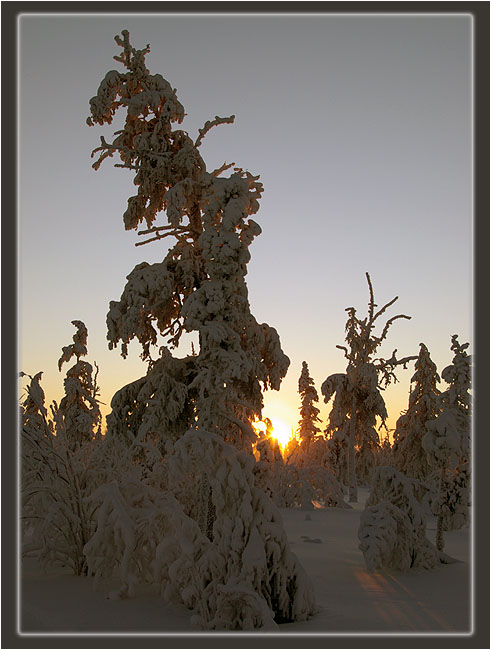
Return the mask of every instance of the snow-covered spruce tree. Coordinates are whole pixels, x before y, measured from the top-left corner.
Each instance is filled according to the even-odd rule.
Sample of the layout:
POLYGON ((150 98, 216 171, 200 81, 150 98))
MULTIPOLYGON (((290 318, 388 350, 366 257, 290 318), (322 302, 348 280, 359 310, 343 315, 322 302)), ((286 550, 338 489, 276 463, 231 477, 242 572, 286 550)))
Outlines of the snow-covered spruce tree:
MULTIPOLYGON (((193 591, 180 589, 181 595, 191 600, 190 604, 194 607, 198 604, 203 626, 212 628, 244 629, 244 620, 248 622, 247 628, 266 625, 273 619, 277 623, 306 619, 315 612, 315 606, 311 585, 296 557, 290 551, 279 512, 263 491, 256 486, 253 473, 254 459, 250 454, 236 450, 222 441, 218 436, 201 430, 189 431, 175 446, 175 451, 170 460, 170 479, 179 500, 184 501, 183 494, 189 491, 193 475, 198 475, 208 468, 212 490, 215 515, 213 526, 213 542, 193 563, 199 582, 193 591), (251 617, 257 618, 259 625, 247 621, 251 617)), ((160 555, 165 563, 169 563, 165 542, 160 555)), ((180 551, 174 557, 181 558, 186 544, 180 540, 180 551)))
MULTIPOLYGON (((155 435, 168 442, 165 464, 178 452, 183 441, 191 441, 198 463, 193 482, 186 482, 187 493, 174 489, 182 514, 173 516, 173 522, 188 522, 176 533, 161 532, 157 581, 179 583, 173 588, 188 605, 199 608, 203 627, 262 627, 273 614, 278 620, 299 620, 313 612, 311 589, 293 566, 279 518, 273 544, 267 509, 274 506, 259 489, 252 506, 243 494, 254 486, 252 443, 256 438, 251 422, 261 417, 262 388, 278 388, 290 362, 281 349, 277 331, 265 324, 258 324, 250 312, 245 280, 250 244, 261 228, 249 217, 257 211, 262 187, 257 178, 237 167, 228 179, 219 176, 234 164, 209 172, 198 150, 204 136, 215 125, 232 122, 234 118, 217 118, 205 124, 194 143, 185 131, 173 129, 173 123, 182 121, 185 112, 170 85, 159 75, 151 75, 144 64, 149 49, 132 49, 127 31, 115 40, 124 50, 118 59, 128 71, 108 73, 91 103, 90 125, 110 123, 120 106, 126 111, 125 124, 110 144, 101 138, 100 156, 94 167, 117 153, 124 168, 136 171, 137 195, 129 199, 123 222, 129 231, 146 222, 147 243, 172 235, 177 240, 160 264, 139 264, 129 275, 120 302, 111 302, 107 320, 110 348, 120 344, 125 357, 128 343, 135 338, 143 345, 142 357, 150 362, 148 375, 120 391, 113 403, 113 417, 108 420, 108 438, 136 436, 143 449, 155 435), (182 562, 209 547, 211 558, 223 553, 223 560, 213 565, 212 584, 208 582, 205 565, 190 572, 164 568, 171 558, 166 548, 173 543, 182 562), (157 362, 151 361, 150 349, 162 334, 169 348, 178 346, 183 332, 199 332, 199 353, 177 361, 166 348, 157 362), (234 503, 239 510, 223 509, 220 499, 234 488, 234 477, 222 469, 224 455, 238 454, 227 442, 245 450, 239 457, 241 487, 234 503), (165 211, 169 225, 153 226, 158 213, 165 211), (173 394, 171 414, 163 414, 170 390, 173 394), (249 548, 242 561, 236 549, 249 548), (256 550, 262 567, 256 571, 256 550), (167 377, 160 383, 158 374, 166 372, 167 377), (249 514, 254 522, 252 534, 249 514)), ((155 548, 152 541, 140 541, 127 530, 148 531, 148 538, 154 535, 151 523, 169 503, 162 491, 163 505, 146 481, 137 480, 142 495, 128 510, 125 480, 117 482, 117 492, 106 487, 98 492, 100 518, 96 534, 107 540, 103 551, 124 567, 144 549, 155 548), (112 536, 113 513, 122 524, 116 536, 112 536)), ((183 454, 181 478, 191 473, 192 458, 187 452, 183 454)), ((87 545, 88 556, 97 544, 87 545)))
POLYGON ((48 417, 44 402, 44 393, 39 383, 42 372, 32 377, 27 390, 27 395, 22 405, 20 446, 21 458, 21 507, 23 526, 22 553, 36 556, 43 564, 60 564, 70 567, 76 575, 85 574, 87 569, 83 548, 94 531, 93 509, 86 502, 86 498, 97 483, 98 465, 95 461, 98 441, 80 440, 75 446, 63 435, 54 435, 54 424, 48 417))
POLYGON ((62 355, 58 362, 58 367, 61 372, 63 363, 68 363, 72 357, 76 357, 76 363, 68 370, 64 382, 65 394, 58 405, 54 403, 53 414, 56 427, 56 435, 65 438, 69 445, 74 446, 91 441, 99 429, 101 421, 101 414, 97 397, 99 393, 97 382, 97 365, 94 376, 92 365, 86 361, 82 361, 79 357, 87 355, 87 328, 82 321, 75 320, 71 323, 78 329, 73 337, 74 343, 62 348, 62 355))
MULTIPOLYGON (((173 124, 183 122, 184 110, 170 84, 160 75, 151 75, 144 63, 149 46, 140 51, 130 46, 128 31, 114 39, 123 49, 121 56, 114 58, 125 66, 126 72, 110 71, 103 80, 95 97, 91 99, 89 124, 110 124, 119 108, 126 112, 124 125, 110 144, 101 136, 100 156, 93 166, 97 169, 105 158, 118 155, 121 161, 117 166, 135 171, 136 195, 130 198, 123 218, 126 230, 137 229, 143 221, 147 228, 138 233, 152 236, 142 244, 172 236, 177 240, 159 264, 140 263, 130 274, 120 301, 111 302, 107 320, 110 348, 121 344, 124 357, 131 339, 137 338, 143 347, 142 357, 150 361, 150 349, 160 333, 171 347, 177 346, 184 331, 199 331, 199 353, 188 358, 186 373, 179 367, 180 382, 173 420, 187 420, 187 426, 199 425, 248 450, 255 437, 250 421, 261 417, 262 401, 261 385, 277 389, 290 361, 282 352, 276 330, 265 324, 258 324, 250 312, 245 281, 246 267, 250 258, 249 245, 260 232, 259 225, 250 218, 258 209, 262 186, 254 176, 236 167, 229 178, 220 177, 233 163, 208 173, 199 150, 203 137, 216 125, 233 122, 234 116, 207 121, 194 143, 185 131, 173 128, 173 124), (166 211, 168 225, 153 225, 160 211, 166 211)), ((173 377, 172 363, 168 357, 160 369, 173 377)), ((126 408, 118 403, 115 421, 120 423, 126 408)), ((156 390, 151 399, 165 404, 167 398, 156 390)), ((150 417, 145 408, 137 415, 133 406, 133 416, 150 417)), ((135 386, 127 390, 132 404, 135 386)), ((117 401, 124 402, 124 390, 117 401)), ((111 422, 107 434, 114 434, 111 422)), ((167 436, 162 426, 159 435, 167 436)))
POLYGON ((375 461, 376 451, 379 446, 379 437, 375 428, 377 416, 381 419, 381 426, 386 424, 387 412, 381 392, 392 380, 397 381, 393 370, 401 364, 405 368, 408 362, 417 357, 396 358, 396 349, 389 359, 374 358, 375 353, 387 336, 390 326, 399 318, 410 319, 407 315, 399 314, 387 320, 380 335, 376 336, 373 330, 377 320, 398 298, 397 296, 377 311, 370 276, 366 273, 369 291, 368 315, 363 319, 358 318, 353 307, 347 308, 346 338, 347 346, 335 346, 344 351, 348 364, 346 373, 340 373, 329 376, 322 385, 321 391, 327 404, 334 395, 333 405, 328 422, 328 432, 340 441, 346 441, 349 502, 357 502, 357 479, 369 484, 375 461))
POLYGON ((254 467, 254 474, 256 479, 256 483, 273 501, 277 505, 281 507, 286 506, 281 496, 282 490, 283 479, 285 471, 284 462, 278 440, 271 435, 272 429, 272 422, 267 418, 265 418, 266 427, 266 433, 257 442, 255 446, 255 455, 257 461, 254 467))
MULTIPOLYGON (((471 390, 471 356, 467 354, 468 343, 459 344, 457 335, 452 335, 451 348, 454 353, 453 362, 442 371, 442 378, 450 385, 441 395, 441 409, 446 415, 444 420, 449 420, 438 433, 434 430, 429 431, 434 437, 446 440, 450 434, 451 443, 444 470, 440 461, 433 457, 431 462, 438 468, 435 480, 435 492, 431 510, 436 514, 441 537, 445 530, 457 529, 467 524, 469 520, 470 492, 471 473, 470 468, 471 390), (458 449, 452 448, 456 437, 458 441, 458 449), (449 434, 443 435, 443 430, 449 434), (450 432, 454 427, 455 431, 450 432)), ((445 449, 449 445, 443 443, 445 449)), ((426 443, 431 445, 429 439, 426 443)), ((430 458, 435 455, 430 453, 430 458)))
POLYGON ((412 388, 409 397, 409 403, 407 411, 397 420, 394 436, 393 454, 395 466, 406 475, 422 480, 427 480, 433 470, 422 444, 423 437, 426 433, 426 423, 437 416, 441 409, 440 392, 437 385, 440 381, 436 366, 431 359, 427 347, 420 342, 420 352, 415 364, 415 372, 411 379, 412 388))
POLYGON ((426 486, 416 479, 409 478, 391 467, 380 467, 375 470, 370 494, 360 520, 358 535, 362 552, 368 569, 373 571, 383 569, 407 570, 414 567, 429 569, 441 562, 446 563, 453 562, 452 558, 441 552, 426 537, 426 518, 422 501, 427 490, 426 486))
POLYGON ((377 456, 377 465, 382 466, 387 466, 392 464, 393 454, 392 447, 389 436, 390 431, 387 429, 380 445, 377 456))
POLYGON ((194 623, 205 629, 274 629, 277 623, 306 619, 315 612, 311 584, 289 548, 279 512, 255 481, 253 471, 255 464, 253 456, 226 443, 217 435, 195 428, 185 434, 166 457, 169 469, 169 490, 160 490, 134 479, 133 472, 123 484, 112 483, 97 490, 90 499, 97 507, 97 531, 85 548, 90 568, 98 581, 114 575, 115 569, 120 578, 120 589, 110 593, 111 597, 131 596, 137 583, 144 579, 158 584, 166 600, 186 605, 194 611, 194 623), (205 471, 209 477, 214 513, 211 536, 204 533, 197 518, 198 509, 193 487, 205 471))
POLYGON ((303 362, 302 370, 299 382, 299 392, 302 400, 300 410, 301 417, 295 437, 288 444, 285 451, 285 462, 277 468, 277 472, 280 476, 280 480, 276 482, 277 490, 273 496, 275 503, 283 507, 293 507, 312 508, 314 500, 325 506, 348 507, 343 498, 344 494, 342 485, 337 478, 330 465, 327 457, 328 447, 325 439, 316 423, 320 421, 319 410, 314 404, 319 400, 313 381, 310 377, 307 364, 303 362))
POLYGON ((321 433, 321 429, 317 425, 320 421, 319 415, 320 411, 315 404, 319 401, 318 394, 313 381, 310 376, 307 363, 303 360, 302 369, 298 384, 298 389, 301 399, 300 416, 301 416, 296 433, 300 444, 300 458, 296 462, 308 462, 310 448, 316 436, 321 433))
POLYGON ((444 409, 454 409, 456 414, 456 424, 461 436, 459 456, 459 464, 464 464, 468 462, 470 457, 471 411, 471 404, 472 356, 466 353, 470 343, 459 344, 457 335, 452 335, 451 340, 451 349, 454 353, 453 363, 442 370, 442 378, 449 386, 441 395, 442 404, 444 409))
POLYGON ((450 514, 448 504, 448 489, 446 483, 447 472, 458 465, 459 454, 461 450, 461 434, 457 425, 458 416, 455 409, 449 408, 442 411, 438 417, 426 423, 426 433, 423 439, 422 443, 430 462, 438 472, 438 483, 436 499, 433 506, 436 511, 437 521, 436 546, 440 552, 444 549, 444 520, 450 514))

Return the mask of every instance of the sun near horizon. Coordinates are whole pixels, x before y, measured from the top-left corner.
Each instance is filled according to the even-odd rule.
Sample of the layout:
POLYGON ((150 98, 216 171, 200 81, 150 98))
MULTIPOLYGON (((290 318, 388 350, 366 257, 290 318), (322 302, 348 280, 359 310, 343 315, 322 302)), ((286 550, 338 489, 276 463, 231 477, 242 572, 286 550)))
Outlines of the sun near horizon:
POLYGON ((294 427, 283 419, 276 416, 269 417, 265 416, 261 421, 254 422, 253 426, 257 432, 268 433, 268 427, 265 420, 269 420, 271 424, 271 428, 269 428, 270 436, 276 439, 278 442, 282 451, 285 449, 289 442, 294 436, 294 427))

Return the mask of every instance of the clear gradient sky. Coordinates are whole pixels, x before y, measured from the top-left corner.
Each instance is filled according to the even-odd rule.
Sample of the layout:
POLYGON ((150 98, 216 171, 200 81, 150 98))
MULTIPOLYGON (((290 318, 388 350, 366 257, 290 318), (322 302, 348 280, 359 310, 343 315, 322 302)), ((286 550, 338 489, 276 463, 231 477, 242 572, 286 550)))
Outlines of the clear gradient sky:
MULTIPOLYGON (((472 344, 472 17, 463 15, 271 15, 25 14, 20 17, 19 244, 19 369, 31 374, 42 371, 47 400, 61 399, 66 365, 60 374, 57 367, 62 347, 72 342, 74 318, 85 321, 89 331, 89 362, 98 361, 105 415, 114 391, 146 373, 137 342, 131 344, 128 360, 107 348, 105 321, 109 300, 119 300, 127 275, 137 263, 162 261, 167 249, 166 240, 136 248, 137 232, 125 232, 122 220, 128 197, 134 193, 131 172, 113 167, 109 159, 97 173, 91 167, 90 153, 110 130, 87 126, 88 104, 107 70, 120 68, 112 57, 120 52, 112 37, 127 28, 134 47, 152 46, 146 65, 172 83, 188 115, 182 126, 194 139, 206 120, 236 114, 236 124, 214 128, 200 147, 209 170, 231 161, 260 177, 265 189, 256 219, 264 230, 252 245, 247 281, 252 312, 259 321, 276 327, 291 365, 280 392, 266 392, 264 414, 297 423, 299 403, 297 386, 303 360, 307 361, 318 391, 327 375, 345 370, 345 358, 335 346, 344 342, 345 307, 354 306, 365 316, 368 299, 365 271, 370 272, 378 306, 399 295, 387 317, 403 312, 413 319, 395 321, 380 355, 418 355, 420 341, 426 344, 439 371, 451 362, 450 339, 453 334, 472 344)), ((411 368, 397 372, 401 382, 385 391, 390 428, 407 404, 411 368)), ((329 412, 320 397, 323 425, 329 412)), ((178 354, 189 352, 189 341, 178 354)))

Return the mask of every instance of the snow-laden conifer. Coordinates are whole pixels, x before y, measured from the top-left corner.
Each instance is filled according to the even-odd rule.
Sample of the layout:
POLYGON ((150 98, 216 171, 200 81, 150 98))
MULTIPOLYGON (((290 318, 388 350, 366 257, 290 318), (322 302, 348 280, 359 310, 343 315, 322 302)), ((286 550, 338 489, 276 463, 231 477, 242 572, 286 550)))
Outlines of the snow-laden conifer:
POLYGON ((430 462, 436 471, 434 483, 434 497, 432 501, 432 510, 437 518, 437 546, 444 546, 443 531, 460 528, 468 523, 470 499, 471 463, 470 453, 471 417, 471 356, 467 354, 468 343, 460 344, 457 335, 452 335, 451 348, 454 353, 453 362, 442 371, 442 377, 449 386, 441 395, 441 413, 438 418, 439 422, 428 424, 424 444, 430 462))
POLYGON ((21 461, 20 465, 21 475, 20 491, 23 527, 22 553, 36 556, 42 564, 59 564, 70 567, 77 576, 87 572, 87 567, 83 547, 94 531, 93 509, 86 503, 86 498, 97 484, 100 474, 96 458, 99 441, 79 440, 75 446, 63 435, 54 435, 54 424, 48 417, 44 402, 44 393, 39 383, 41 372, 31 378, 23 405, 20 442, 21 461))
POLYGON ((119 108, 125 113, 123 127, 109 143, 102 137, 95 169, 108 157, 119 156, 120 166, 135 171, 136 195, 130 198, 123 218, 126 230, 135 229, 145 223, 143 244, 169 237, 175 238, 162 262, 155 264, 141 263, 128 276, 121 300, 111 302, 107 318, 109 347, 120 346, 124 357, 130 340, 137 339, 142 347, 142 358, 150 364, 147 375, 123 388, 113 399, 113 411, 108 419, 108 441, 124 440, 129 444, 128 457, 137 462, 129 485, 122 475, 100 487, 93 497, 98 509, 97 531, 85 550, 98 576, 106 566, 119 569, 122 580, 122 595, 130 593, 139 571, 148 574, 152 556, 156 579, 167 595, 175 595, 198 613, 200 625, 207 628, 265 627, 275 620, 301 620, 313 612, 312 590, 289 550, 282 526, 271 501, 254 483, 252 444, 256 438, 251 422, 261 418, 263 388, 278 388, 289 364, 274 328, 257 322, 250 312, 245 277, 250 256, 248 248, 261 229, 251 217, 258 211, 262 185, 248 172, 236 167, 227 179, 220 174, 234 166, 232 162, 209 173, 198 149, 212 126, 233 122, 234 116, 207 121, 194 143, 186 132, 173 127, 184 118, 184 110, 171 86, 159 75, 151 75, 144 62, 150 47, 138 51, 130 45, 128 31, 115 38, 124 51, 118 59, 127 71, 108 73, 91 103, 90 124, 110 124, 119 108), (199 333, 199 350, 184 360, 173 359, 170 350, 179 344, 184 331, 199 333), (137 449, 147 459, 153 450, 167 455, 147 466, 132 451, 137 449), (161 359, 152 360, 150 352, 162 335, 161 359), (166 484, 167 464, 174 466, 172 486, 166 484), (166 225, 153 225, 162 210, 166 215, 166 225), (228 442, 246 451, 240 454, 228 442))
MULTIPOLYGON (((250 256, 248 249, 261 227, 250 218, 258 209, 262 186, 256 177, 236 166, 228 178, 220 176, 235 163, 208 172, 199 149, 203 139, 212 127, 233 122, 234 116, 207 121, 194 142, 186 132, 173 126, 184 119, 184 110, 170 84, 159 75, 151 75, 144 62, 150 47, 138 51, 130 45, 128 31, 115 38, 124 51, 116 59, 124 65, 126 72, 110 71, 103 80, 95 97, 90 101, 91 113, 88 124, 111 124, 118 109, 125 112, 124 126, 109 143, 102 136, 95 168, 105 159, 117 155, 121 161, 117 165, 134 171, 137 194, 130 198, 123 218, 126 230, 137 229, 142 222, 147 226, 138 233, 149 237, 144 243, 172 236, 176 240, 160 264, 138 264, 131 273, 120 300, 111 302, 107 319, 110 348, 121 344, 124 357, 129 343, 135 337, 142 346, 142 357, 150 361, 150 348, 161 334, 169 347, 177 346, 184 331, 199 331, 199 353, 192 356, 192 368, 184 383, 186 391, 193 393, 184 409, 192 402, 198 424, 249 450, 255 437, 250 421, 261 416, 262 388, 278 388, 290 362, 282 352, 277 331, 266 324, 258 324, 250 312, 245 277, 250 256), (162 210, 167 214, 167 225, 153 225, 162 210)), ((153 397, 163 403, 165 394, 157 390, 153 397)), ((131 402, 135 386, 126 391, 131 402)))
POLYGON ((71 323, 78 329, 73 337, 74 343, 62 348, 62 355, 58 362, 58 367, 61 372, 63 363, 69 363, 72 357, 76 356, 76 363, 68 370, 64 382, 65 394, 58 407, 55 402, 54 415, 57 436, 64 437, 70 445, 75 445, 92 440, 101 422, 101 414, 98 401, 97 370, 93 375, 93 366, 79 357, 87 355, 87 328, 82 321, 75 320, 71 323))
POLYGON ((470 343, 459 344, 458 335, 452 335, 451 340, 451 349, 454 353, 453 362, 442 371, 442 378, 449 386, 441 395, 442 404, 444 409, 453 409, 456 416, 456 425, 461 436, 459 456, 459 462, 463 464, 469 461, 470 451, 471 419, 471 405, 472 357, 467 352, 470 343))
POLYGON ((175 453, 170 460, 170 478, 179 500, 183 499, 182 494, 193 489, 192 475, 206 473, 210 484, 215 515, 212 532, 212 542, 198 560, 200 588, 188 597, 205 600, 208 613, 204 622, 206 627, 241 627, 240 619, 250 620, 252 616, 264 625, 272 619, 277 623, 305 619, 314 613, 315 607, 311 586, 302 568, 289 548, 279 512, 266 495, 255 485, 253 473, 254 460, 251 455, 235 450, 215 435, 200 430, 188 432, 175 446, 175 453), (258 606, 262 600, 267 606, 258 606), (269 619, 263 614, 269 610, 269 619), (249 601, 254 595, 254 602, 249 601))
POLYGON ((433 470, 422 444, 423 437, 426 433, 426 423, 437 416, 441 407, 440 392, 437 385, 440 381, 436 366, 430 357, 429 351, 424 344, 420 342, 420 352, 415 364, 415 372, 411 379, 412 389, 409 396, 409 403, 407 411, 397 420, 394 436, 394 444, 393 449, 395 466, 406 475, 422 480, 426 480, 433 470))
POLYGON ((456 467, 458 463, 458 456, 461 449, 461 433, 457 426, 457 412, 453 409, 444 409, 436 419, 427 422, 425 435, 422 442, 424 448, 427 453, 430 462, 438 472, 437 494, 435 503, 436 507, 437 520, 436 543, 438 550, 442 551, 444 547, 444 519, 447 514, 445 478, 449 468, 456 467))
POLYGON ((319 415, 320 411, 316 404, 319 400, 317 391, 314 384, 313 380, 310 376, 307 363, 303 360, 302 369, 298 384, 298 390, 301 398, 300 419, 296 434, 300 442, 301 455, 305 457, 309 457, 309 449, 315 437, 322 432, 317 425, 320 421, 319 415))
POLYGON ((267 430, 265 435, 255 444, 255 454, 257 462, 254 467, 254 472, 256 483, 278 506, 285 506, 284 500, 282 496, 285 471, 285 465, 278 442, 271 434, 272 427, 268 418, 266 418, 267 430))
POLYGON ((369 483, 376 460, 376 454, 379 447, 379 437, 375 427, 378 417, 384 426, 387 415, 385 403, 380 391, 392 381, 396 381, 394 370, 399 365, 406 367, 407 363, 416 357, 396 359, 396 349, 389 359, 375 358, 376 351, 386 338, 389 330, 394 321, 401 318, 410 319, 407 315, 399 314, 387 320, 380 335, 376 336, 374 332, 376 321, 399 297, 394 298, 377 311, 370 277, 367 272, 366 276, 369 288, 368 315, 363 319, 357 318, 355 308, 351 307, 347 308, 348 318, 345 329, 347 346, 336 346, 343 350, 348 361, 346 373, 340 373, 329 376, 320 387, 326 403, 334 396, 333 404, 328 423, 328 431, 331 436, 346 444, 347 468, 349 491, 349 501, 357 501, 357 479, 369 483))
POLYGON ((273 496, 275 504, 285 507, 299 507, 311 509, 314 501, 323 506, 347 507, 344 501, 344 490, 331 466, 328 457, 328 444, 316 423, 321 421, 318 415, 320 411, 315 405, 318 400, 318 395, 308 369, 307 363, 303 362, 301 375, 299 379, 299 391, 301 398, 300 413, 301 417, 295 437, 288 444, 285 451, 285 462, 277 470, 281 478, 276 483, 277 489, 273 496))

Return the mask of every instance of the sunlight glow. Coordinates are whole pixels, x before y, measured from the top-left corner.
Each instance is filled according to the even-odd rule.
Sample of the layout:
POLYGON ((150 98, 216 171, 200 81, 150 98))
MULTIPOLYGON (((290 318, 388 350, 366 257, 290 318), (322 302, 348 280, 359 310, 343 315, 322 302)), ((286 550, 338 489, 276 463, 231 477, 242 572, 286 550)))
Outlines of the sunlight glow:
POLYGON ((270 418, 273 426, 272 436, 276 438, 282 448, 286 447, 290 439, 293 438, 294 433, 292 427, 283 420, 279 418, 270 418))
MULTIPOLYGON (((284 449, 290 440, 294 435, 293 428, 283 419, 276 417, 272 417, 268 419, 271 423, 272 427, 270 431, 270 435, 277 440, 281 448, 284 449)), ((254 427, 257 431, 266 434, 267 432, 266 417, 264 420, 255 422, 254 427)))

